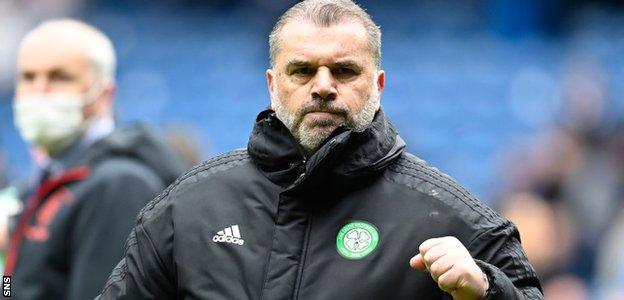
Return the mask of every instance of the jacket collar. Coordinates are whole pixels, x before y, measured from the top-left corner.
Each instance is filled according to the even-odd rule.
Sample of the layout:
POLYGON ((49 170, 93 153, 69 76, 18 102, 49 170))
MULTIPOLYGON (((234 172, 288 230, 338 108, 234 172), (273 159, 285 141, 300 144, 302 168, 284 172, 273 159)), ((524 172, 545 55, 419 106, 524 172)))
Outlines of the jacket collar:
POLYGON ((291 189, 312 188, 322 185, 327 188, 331 186, 340 187, 374 175, 382 171, 403 152, 405 145, 404 141, 399 137, 394 127, 380 109, 370 126, 362 132, 356 132, 344 127, 337 128, 309 158, 305 156, 303 149, 283 123, 277 118, 272 110, 265 110, 258 115, 248 145, 248 152, 252 159, 262 172, 274 183, 291 189))

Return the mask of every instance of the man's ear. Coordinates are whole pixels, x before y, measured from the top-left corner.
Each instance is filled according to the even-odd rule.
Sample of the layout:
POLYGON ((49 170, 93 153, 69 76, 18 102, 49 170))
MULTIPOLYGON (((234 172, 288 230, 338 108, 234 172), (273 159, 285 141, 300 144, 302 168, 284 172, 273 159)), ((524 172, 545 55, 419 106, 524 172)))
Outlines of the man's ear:
MULTIPOLYGON (((274 88, 276 77, 275 79, 276 75, 275 72, 271 69, 267 69, 266 72, 266 76, 268 92, 269 92, 271 100, 275 98, 274 95, 274 88)), ((273 109, 273 107, 271 102, 271 106, 273 109)))
POLYGON ((105 109, 107 115, 112 116, 113 114, 115 97, 116 93, 116 86, 115 82, 108 82, 104 88, 102 97, 103 96, 105 100, 106 100, 104 105, 105 105, 104 109, 105 109))
POLYGON ((112 104, 112 102, 113 102, 116 90, 116 86, 114 82, 109 82, 105 84, 102 89, 102 94, 101 96, 106 99, 108 103, 112 104))
POLYGON ((90 104, 86 105, 83 109, 83 114, 84 112, 86 118, 90 118, 94 116, 98 117, 113 116, 113 111, 114 101, 116 90, 116 86, 114 82, 107 82, 103 84, 98 93, 90 104))
POLYGON ((381 108, 381 96, 385 86, 385 71, 381 70, 380 70, 376 72, 376 79, 375 77, 376 82, 377 94, 379 98, 379 102, 377 104, 377 110, 378 112, 381 108))
POLYGON ((377 73, 376 77, 377 87, 379 95, 381 95, 383 90, 385 86, 385 71, 383 70, 378 70, 377 73))

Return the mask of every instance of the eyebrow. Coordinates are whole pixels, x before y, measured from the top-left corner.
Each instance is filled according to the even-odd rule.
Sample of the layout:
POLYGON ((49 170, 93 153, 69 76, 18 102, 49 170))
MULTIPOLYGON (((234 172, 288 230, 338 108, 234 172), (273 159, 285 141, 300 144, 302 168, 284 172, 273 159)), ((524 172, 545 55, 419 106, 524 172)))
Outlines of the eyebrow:
POLYGON ((308 62, 301 60, 291 60, 286 64, 286 68, 299 67, 305 67, 313 65, 309 62, 308 62))
MULTIPOLYGON (((346 60, 342 61, 339 61, 331 64, 330 67, 333 68, 347 67, 360 69, 362 68, 359 63, 353 60, 346 60)), ((298 60, 295 59, 290 61, 286 64, 286 68, 299 67, 308 67, 314 65, 308 61, 298 60)))
POLYGON ((20 76, 31 75, 35 74, 35 71, 29 70, 20 70, 19 73, 20 76))
POLYGON ((349 68, 362 69, 362 67, 356 62, 352 60, 346 60, 344 61, 340 61, 333 64, 332 63, 332 67, 337 68, 349 68))
POLYGON ((75 75, 60 67, 55 67, 48 70, 43 71, 41 70, 30 70, 32 69, 20 70, 19 73, 21 75, 34 75, 38 73, 39 72, 43 72, 47 75, 45 76, 56 75, 70 76, 74 77, 75 75))
POLYGON ((71 73, 61 68, 55 67, 57 68, 54 68, 49 71, 49 75, 57 75, 68 76, 72 77, 75 76, 71 73))

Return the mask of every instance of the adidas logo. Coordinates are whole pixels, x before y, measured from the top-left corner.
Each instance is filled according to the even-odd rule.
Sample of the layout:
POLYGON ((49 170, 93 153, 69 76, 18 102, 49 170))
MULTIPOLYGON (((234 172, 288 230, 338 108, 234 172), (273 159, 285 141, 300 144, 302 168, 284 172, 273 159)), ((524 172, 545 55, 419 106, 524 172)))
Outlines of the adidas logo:
POLYGON ((222 230, 217 232, 217 234, 213 236, 213 242, 220 243, 230 243, 240 245, 244 245, 244 240, 242 239, 238 225, 233 225, 231 226, 226 228, 222 230))

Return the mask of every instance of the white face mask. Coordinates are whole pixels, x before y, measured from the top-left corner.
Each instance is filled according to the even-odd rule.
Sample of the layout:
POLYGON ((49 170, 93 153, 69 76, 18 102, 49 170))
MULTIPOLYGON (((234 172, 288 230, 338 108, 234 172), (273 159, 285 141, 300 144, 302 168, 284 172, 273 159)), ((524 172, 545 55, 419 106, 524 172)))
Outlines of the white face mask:
POLYGON ((75 142, 77 138, 81 136, 85 128, 85 121, 83 115, 83 108, 87 103, 84 95, 76 94, 52 93, 54 94, 34 94, 18 96, 13 102, 14 118, 15 124, 24 140, 30 143, 44 148, 52 157, 66 149, 75 142))

